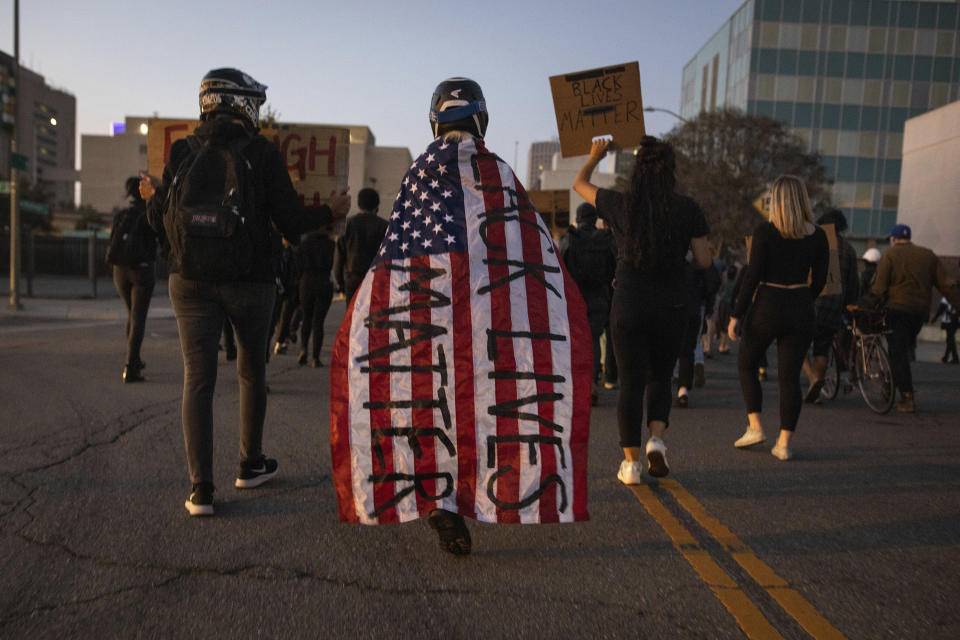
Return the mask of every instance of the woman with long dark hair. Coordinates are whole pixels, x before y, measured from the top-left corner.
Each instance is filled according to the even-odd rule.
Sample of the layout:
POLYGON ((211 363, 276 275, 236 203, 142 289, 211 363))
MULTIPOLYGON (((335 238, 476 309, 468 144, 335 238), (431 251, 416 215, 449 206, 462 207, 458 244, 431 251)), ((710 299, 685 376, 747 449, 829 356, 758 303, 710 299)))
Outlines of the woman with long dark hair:
POLYGON ((802 396, 799 377, 802 364, 815 332, 814 302, 826 283, 829 255, 828 241, 823 230, 813 224, 812 212, 804 182, 795 176, 783 175, 775 181, 771 191, 771 213, 769 221, 758 226, 752 237, 749 263, 728 324, 728 336, 736 341, 738 324, 743 317, 743 339, 738 356, 739 377, 748 415, 748 428, 735 444, 739 449, 766 441, 759 415, 762 408, 762 392, 758 377, 758 365, 769 345, 776 339, 778 354, 778 381, 780 388, 780 430, 778 440, 770 452, 780 460, 789 460, 793 455, 789 445, 802 407, 802 396))
POLYGON ((622 193, 598 187, 590 182, 593 171, 611 146, 608 140, 594 140, 589 158, 574 181, 574 188, 587 202, 596 206, 599 215, 612 230, 618 249, 616 283, 610 317, 614 350, 620 374, 620 389, 617 407, 619 436, 624 458, 617 476, 625 484, 639 484, 641 480, 641 453, 644 400, 647 404, 647 423, 651 434, 645 449, 651 477, 661 477, 668 474, 663 437, 668 425, 672 398, 671 375, 679 352, 685 321, 684 264, 688 250, 692 250, 693 260, 698 269, 711 265, 706 221, 696 201, 675 192, 675 161, 672 146, 648 135, 641 142, 627 192, 622 193))

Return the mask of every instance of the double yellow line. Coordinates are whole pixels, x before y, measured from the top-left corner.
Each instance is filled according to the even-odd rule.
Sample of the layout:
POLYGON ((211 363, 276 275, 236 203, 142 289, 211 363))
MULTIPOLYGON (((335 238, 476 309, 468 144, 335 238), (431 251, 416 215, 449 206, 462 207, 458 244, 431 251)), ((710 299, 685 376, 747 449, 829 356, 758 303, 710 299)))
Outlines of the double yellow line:
MULTIPOLYGON (((700 526, 704 528, 759 586, 811 636, 819 640, 846 640, 845 636, 816 611, 814 607, 758 557, 720 521, 710 515, 698 501, 674 479, 660 479, 659 486, 667 490, 700 526)), ((749 638, 757 640, 783 638, 730 575, 714 561, 707 550, 703 549, 692 533, 671 513, 657 497, 649 484, 629 486, 639 501, 670 537, 675 547, 693 568, 735 619, 749 638)))

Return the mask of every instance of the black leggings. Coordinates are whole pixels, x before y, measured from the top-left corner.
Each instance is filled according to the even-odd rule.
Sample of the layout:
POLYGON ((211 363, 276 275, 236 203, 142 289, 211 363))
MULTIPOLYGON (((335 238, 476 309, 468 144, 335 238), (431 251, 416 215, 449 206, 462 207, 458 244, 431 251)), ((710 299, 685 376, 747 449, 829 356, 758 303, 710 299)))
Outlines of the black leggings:
POLYGON ((303 310, 303 318, 301 328, 301 353, 307 353, 309 341, 312 333, 314 340, 312 352, 312 359, 319 359, 324 337, 324 321, 331 305, 333 293, 333 285, 329 278, 329 274, 315 275, 310 272, 305 272, 300 281, 300 297, 303 310))
POLYGON ((778 353, 778 382, 780 389, 780 429, 791 431, 795 430, 802 404, 800 374, 806 353, 811 343, 815 329, 815 316, 809 289, 783 289, 761 285, 756 301, 744 319, 743 336, 738 357, 739 377, 747 413, 759 413, 762 409, 762 390, 758 375, 758 368, 767 348, 776 338, 778 353))
POLYGON ((618 369, 620 386, 617 408, 618 427, 621 448, 642 446, 643 407, 645 396, 647 401, 647 424, 654 420, 668 423, 672 399, 671 386, 672 371, 677 359, 685 323, 684 304, 670 306, 652 296, 638 295, 634 292, 618 289, 614 294, 610 318, 610 324, 618 369))

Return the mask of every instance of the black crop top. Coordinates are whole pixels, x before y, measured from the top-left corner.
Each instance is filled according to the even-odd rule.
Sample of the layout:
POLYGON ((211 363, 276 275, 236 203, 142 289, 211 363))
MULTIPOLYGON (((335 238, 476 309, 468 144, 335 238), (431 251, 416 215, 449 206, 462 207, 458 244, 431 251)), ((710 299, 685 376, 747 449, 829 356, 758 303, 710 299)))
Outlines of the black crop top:
POLYGON ((760 283, 786 286, 807 284, 808 278, 812 274, 809 286, 813 298, 818 297, 826 282, 829 260, 829 246, 825 232, 817 226, 813 234, 797 239, 784 238, 773 223, 765 222, 757 227, 752 237, 749 263, 731 316, 738 318, 742 317, 753 298, 755 292, 760 283))

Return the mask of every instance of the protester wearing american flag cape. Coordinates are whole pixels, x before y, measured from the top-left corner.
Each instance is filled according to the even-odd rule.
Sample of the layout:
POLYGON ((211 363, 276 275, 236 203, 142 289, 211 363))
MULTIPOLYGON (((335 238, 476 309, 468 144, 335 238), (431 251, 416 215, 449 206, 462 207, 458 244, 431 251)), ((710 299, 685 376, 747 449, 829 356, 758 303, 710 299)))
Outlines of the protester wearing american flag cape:
POLYGON ((407 522, 426 515, 444 550, 459 555, 471 553, 471 539, 463 516, 494 523, 549 523, 587 520, 586 470, 591 387, 592 347, 584 304, 555 247, 550 234, 510 167, 483 145, 489 115, 480 85, 466 78, 451 78, 439 84, 431 99, 430 122, 435 139, 404 176, 378 256, 348 308, 334 345, 331 372, 331 446, 340 520, 368 524, 407 522))

